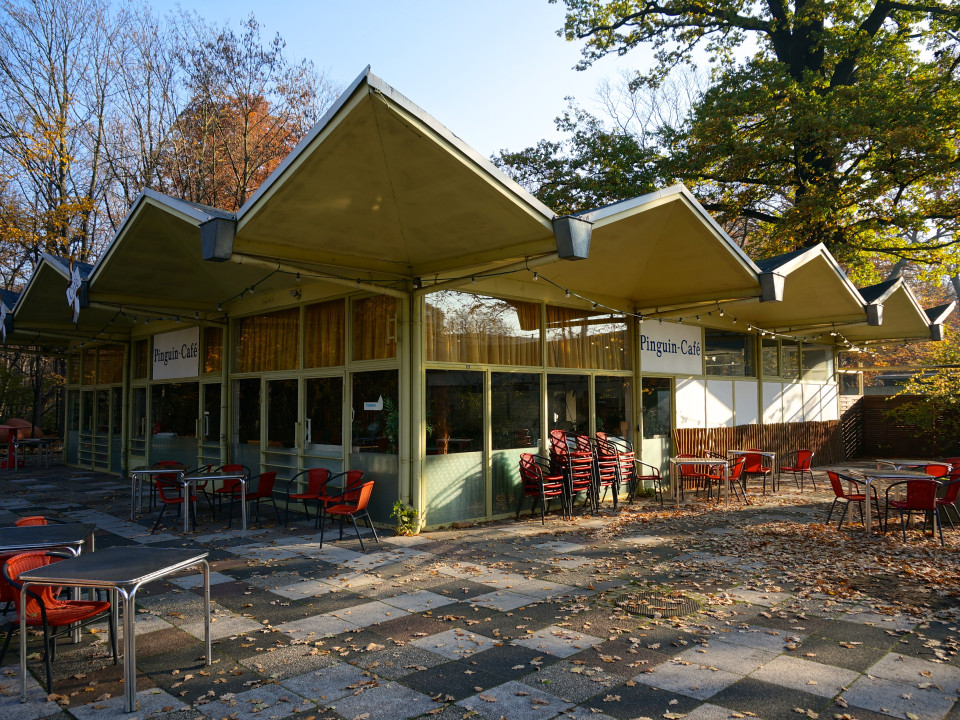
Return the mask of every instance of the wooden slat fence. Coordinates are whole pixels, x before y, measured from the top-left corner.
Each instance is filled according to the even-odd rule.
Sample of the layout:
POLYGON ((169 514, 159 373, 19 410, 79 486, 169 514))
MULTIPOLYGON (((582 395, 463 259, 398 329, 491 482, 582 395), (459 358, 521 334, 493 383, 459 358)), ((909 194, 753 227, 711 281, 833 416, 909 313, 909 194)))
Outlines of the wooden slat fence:
POLYGON ((839 463, 846 459, 841 424, 839 420, 818 422, 786 423, 759 425, 746 425, 717 428, 688 428, 675 430, 675 451, 679 453, 698 453, 708 450, 723 452, 729 449, 758 448, 777 454, 778 461, 789 453, 798 449, 810 449, 815 452, 813 465, 827 465, 839 463))

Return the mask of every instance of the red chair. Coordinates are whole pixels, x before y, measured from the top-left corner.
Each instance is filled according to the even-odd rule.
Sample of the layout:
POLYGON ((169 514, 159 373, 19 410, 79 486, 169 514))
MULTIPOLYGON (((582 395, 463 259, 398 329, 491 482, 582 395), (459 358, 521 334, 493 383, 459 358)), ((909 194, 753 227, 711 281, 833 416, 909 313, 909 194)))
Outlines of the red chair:
POLYGON ((763 477, 762 493, 765 494, 766 490, 767 478, 769 477, 771 481, 771 490, 776 492, 776 479, 772 468, 764 465, 765 458, 758 449, 749 449, 744 453, 745 461, 743 472, 745 477, 753 475, 763 477))
POLYGON ((960 477, 954 478, 951 472, 951 480, 941 483, 942 493, 937 497, 936 502, 938 514, 938 520, 942 528, 942 520, 945 515, 952 528, 956 529, 956 526, 948 510, 952 509, 954 514, 960 519, 960 510, 957 506, 958 498, 960 495, 960 477))
POLYGON ((620 492, 620 462, 617 452, 610 447, 609 443, 603 443, 598 439, 592 440, 586 435, 577 434, 577 446, 578 452, 590 452, 593 462, 593 483, 591 491, 593 496, 593 504, 595 509, 599 509, 599 505, 606 497, 608 490, 612 492, 613 509, 617 509, 620 492))
POLYGON ((21 607, 21 595, 22 584, 19 580, 20 574, 46 565, 62 558, 47 552, 30 552, 17 555, 5 562, 2 568, 3 578, 13 591, 17 617, 8 623, 6 636, 0 655, 0 666, 9 646, 13 631, 19 629, 21 614, 25 615, 25 622, 28 627, 42 627, 44 639, 44 655, 48 693, 53 693, 51 664, 55 659, 57 638, 72 635, 74 627, 83 627, 106 619, 109 627, 109 634, 114 664, 118 664, 117 634, 110 603, 105 601, 60 600, 55 597, 50 587, 35 586, 27 590, 26 608, 21 607))
POLYGON ((524 453, 520 455, 519 467, 521 484, 515 520, 519 520, 524 497, 531 497, 531 517, 538 498, 540 502, 542 524, 545 524, 545 514, 554 498, 560 499, 562 515, 566 519, 567 514, 564 479, 562 475, 549 475, 549 460, 541 458, 529 453, 524 453))
MULTIPOLYGON (((157 477, 154 482, 157 493, 157 500, 161 507, 155 523, 152 529, 151 535, 157 531, 164 513, 169 506, 178 506, 182 513, 185 500, 183 492, 184 485, 176 480, 157 477)), ((196 514, 194 509, 197 498, 196 492, 190 492, 187 510, 190 514, 193 529, 196 529, 196 514)))
POLYGON ((947 476, 951 473, 951 465, 944 463, 931 463, 924 466, 923 472, 933 478, 939 478, 947 476))
POLYGON ((593 501, 593 457, 591 452, 569 450, 566 432, 560 429, 550 430, 550 475, 562 475, 566 480, 566 487, 568 512, 572 515, 575 497, 581 493, 585 493, 587 497, 584 505, 593 501))
POLYGON ((740 496, 745 504, 751 504, 746 494, 745 485, 745 481, 743 477, 743 469, 745 465, 746 459, 742 456, 732 460, 728 470, 728 479, 730 486, 734 491, 735 497, 738 491, 740 496))
MULTIPOLYGON (((273 492, 277 477, 277 471, 269 471, 260 474, 257 478, 248 482, 248 486, 253 485, 252 489, 248 489, 246 493, 246 501, 253 504, 253 510, 256 521, 260 523, 259 510, 260 500, 270 500, 274 508, 277 523, 280 523, 278 507, 273 496, 273 492)), ((232 527, 233 507, 236 501, 242 501, 242 488, 237 481, 230 496, 228 527, 232 527)))
POLYGON ((885 532, 888 520, 888 514, 891 507, 896 508, 900 516, 903 538, 906 542, 906 529, 911 513, 924 513, 924 530, 928 519, 939 531, 941 545, 944 544, 941 525, 937 522, 938 509, 937 504, 937 495, 941 483, 935 479, 930 479, 912 479, 891 484, 887 489, 885 495, 884 526, 885 532), (891 498, 891 491, 899 493, 905 488, 905 497, 901 499, 891 498))
MULTIPOLYGON (((225 479, 220 487, 214 490, 214 497, 217 498, 217 504, 222 510, 222 502, 224 497, 232 498, 234 494, 239 495, 241 482, 239 479, 225 479)), ((221 466, 214 472, 232 473, 237 474, 242 473, 245 478, 249 479, 251 472, 247 466, 236 463, 229 463, 221 466)))
MULTIPOLYGON (((863 520, 864 503, 867 499, 865 493, 860 492, 860 482, 850 477, 828 469, 827 474, 835 496, 825 523, 829 524, 833 512, 838 502, 844 502, 845 506, 838 525, 838 530, 841 527, 851 502, 857 503, 863 520), (844 489, 844 482, 848 484, 844 489)), ((879 501, 875 485, 871 485, 872 499, 877 510, 877 516, 880 517, 879 501)))
POLYGON ((25 516, 16 520, 14 524, 16 527, 31 526, 42 526, 48 524, 48 519, 44 516, 25 516))
POLYGON ((370 480, 348 489, 336 496, 329 496, 334 504, 321 506, 320 541, 320 547, 322 548, 326 515, 338 517, 340 522, 340 532, 339 537, 342 541, 344 518, 349 518, 354 527, 362 551, 366 552, 355 518, 365 519, 379 545, 379 540, 374 527, 367 508, 371 497, 374 481, 370 480))
MULTIPOLYGON (((156 478, 170 479, 169 473, 150 476, 150 497, 149 510, 152 510, 157 500, 157 493, 156 478)), ((153 469, 174 469, 179 470, 185 468, 180 462, 172 460, 156 461, 151 467, 153 469)))
MULTIPOLYGON (((678 487, 681 499, 684 499, 686 488, 691 487, 699 495, 700 491, 708 487, 708 483, 712 481, 712 477, 709 471, 711 466, 701 463, 684 463, 682 462, 677 464, 676 469, 678 476, 678 487)), ((680 453, 676 456, 681 459, 700 457, 689 453, 680 453)))
POLYGON ((786 458, 793 458, 789 465, 780 465, 780 472, 791 472, 800 491, 803 492, 804 476, 809 474, 815 491, 817 488, 816 480, 812 470, 812 459, 815 453, 808 449, 800 449, 787 454, 786 458))
POLYGON ((318 518, 320 511, 320 498, 324 491, 326 485, 332 477, 329 470, 325 468, 312 468, 300 472, 288 481, 287 488, 287 497, 285 509, 284 527, 288 526, 289 516, 289 507, 291 500, 303 502, 307 519, 309 519, 309 508, 308 501, 316 501, 318 518), (303 474, 307 476, 307 487, 303 492, 295 493, 289 491, 303 474))

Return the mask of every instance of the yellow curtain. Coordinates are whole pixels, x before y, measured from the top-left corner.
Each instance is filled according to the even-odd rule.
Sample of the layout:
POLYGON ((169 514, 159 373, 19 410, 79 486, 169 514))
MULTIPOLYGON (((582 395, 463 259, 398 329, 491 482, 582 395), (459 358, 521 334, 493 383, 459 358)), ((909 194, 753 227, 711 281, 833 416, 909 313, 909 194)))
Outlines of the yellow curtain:
POLYGON ((208 327, 203 329, 204 355, 204 373, 220 373, 222 370, 222 358, 223 330, 218 327, 208 327))
POLYGON ((367 297, 353 301, 353 360, 387 359, 396 357, 396 335, 398 302, 395 298, 384 296, 367 297))
POLYGON ((293 308, 266 314, 242 318, 238 321, 235 366, 236 372, 261 372, 275 370, 289 370, 298 368, 299 308, 293 308))
POLYGON ((83 384, 88 385, 96 384, 96 372, 97 368, 96 363, 96 348, 88 348, 83 351, 83 384))
POLYGON ((546 309, 547 321, 547 362, 549 367, 583 369, 630 370, 630 357, 627 351, 627 326, 623 317, 578 309, 548 305, 546 309))
POLYGON ((344 299, 312 304, 305 309, 305 354, 304 367, 311 368, 341 366, 344 362, 345 320, 344 299))
POLYGON ((100 346, 98 356, 97 382, 101 384, 119 383, 122 382, 123 365, 123 347, 118 345, 100 346))

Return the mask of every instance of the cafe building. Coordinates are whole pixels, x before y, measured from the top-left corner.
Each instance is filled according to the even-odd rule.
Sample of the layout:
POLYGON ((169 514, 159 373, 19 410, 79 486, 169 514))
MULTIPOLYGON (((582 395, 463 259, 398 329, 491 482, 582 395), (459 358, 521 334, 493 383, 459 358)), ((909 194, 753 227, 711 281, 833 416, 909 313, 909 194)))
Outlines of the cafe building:
POLYGON ((229 213, 144 190, 108 247, 93 267, 45 256, 3 324, 6 343, 62 348, 68 358, 63 460, 71 466, 115 473, 166 459, 190 465, 235 462, 288 479, 304 468, 359 469, 376 482, 371 513, 384 522, 397 498, 416 506, 429 526, 504 516, 516 509, 519 454, 547 451, 546 435, 555 428, 592 434, 600 430, 633 443, 644 461, 664 468, 690 435, 776 428, 785 441, 829 434, 839 421, 836 352, 883 342, 939 339, 949 306, 925 310, 902 280, 857 289, 822 245, 759 262, 750 260, 684 187, 677 186, 574 216, 559 217, 368 68, 237 213, 229 213))

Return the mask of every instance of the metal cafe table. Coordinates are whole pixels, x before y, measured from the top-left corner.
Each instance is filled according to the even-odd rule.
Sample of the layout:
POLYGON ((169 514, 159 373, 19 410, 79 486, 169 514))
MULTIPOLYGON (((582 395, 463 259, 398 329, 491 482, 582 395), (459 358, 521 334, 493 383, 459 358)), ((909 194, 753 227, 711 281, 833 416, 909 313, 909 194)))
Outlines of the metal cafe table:
POLYGON ((6 554, 42 550, 65 549, 76 557, 80 552, 85 545, 89 553, 94 550, 94 533, 96 526, 92 523, 51 523, 46 525, 39 525, 16 527, 0 527, 0 553, 6 554))
POLYGON ((872 513, 870 501, 870 490, 874 481, 881 480, 898 481, 916 479, 932 479, 932 476, 922 472, 918 472, 885 468, 874 470, 859 468, 841 468, 842 472, 849 474, 858 474, 864 476, 866 511, 864 515, 864 529, 868 538, 871 534, 871 521, 872 513))
MULTIPOLYGON (((222 472, 200 473, 192 475, 188 475, 183 479, 188 483, 195 483, 199 481, 211 481, 220 480, 221 482, 232 481, 236 481, 240 484, 241 496, 241 526, 242 530, 247 530, 247 513, 246 502, 248 477, 242 472, 222 472)), ((188 530, 185 522, 185 532, 188 530)))
POLYGON ((130 518, 131 522, 135 522, 138 510, 142 512, 143 503, 142 494, 142 488, 144 480, 148 479, 152 476, 161 474, 168 475, 172 475, 176 474, 178 478, 182 475, 185 468, 167 467, 169 468, 157 467, 139 467, 128 471, 131 481, 131 503, 130 518))
POLYGON ((779 486, 779 472, 776 466, 776 453, 769 451, 746 449, 735 449, 727 451, 729 455, 740 456, 745 456, 748 454, 755 454, 767 459, 770 463, 772 492, 775 492, 779 486))
MULTIPOLYGON (((195 549, 157 548, 138 546, 118 546, 68 559, 21 573, 21 605, 25 605, 27 588, 35 585, 52 586, 73 586, 111 590, 113 619, 118 612, 117 595, 122 599, 123 613, 123 656, 124 712, 134 712, 136 708, 136 670, 135 605, 136 593, 142 585, 165 577, 196 565, 200 565, 203 577, 204 597, 205 663, 210 666, 212 653, 210 630, 210 587, 207 551, 195 549)), ((26 702, 26 615, 20 617, 20 702, 26 702)))
POLYGON ((679 506, 680 500, 680 488, 679 475, 676 465, 705 465, 722 467, 723 471, 723 490, 724 504, 729 505, 729 484, 730 486, 729 473, 731 460, 714 457, 671 457, 669 460, 671 471, 671 487, 677 506, 679 506))

